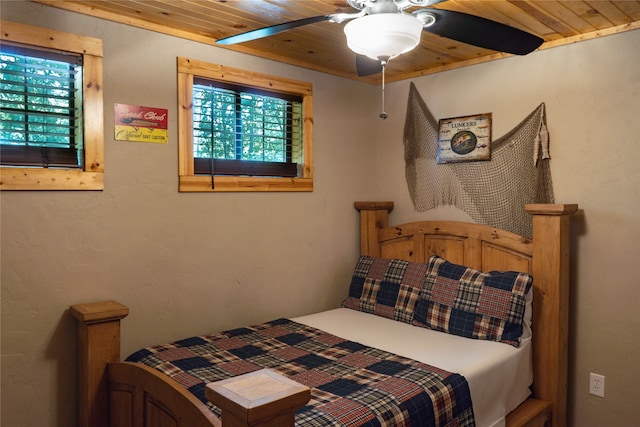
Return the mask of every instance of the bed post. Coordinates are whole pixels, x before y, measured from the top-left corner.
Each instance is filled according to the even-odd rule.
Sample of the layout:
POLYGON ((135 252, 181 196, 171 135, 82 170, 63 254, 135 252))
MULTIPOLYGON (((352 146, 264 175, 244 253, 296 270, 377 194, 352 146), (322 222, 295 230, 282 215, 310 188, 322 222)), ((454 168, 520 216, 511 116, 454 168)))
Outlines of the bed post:
POLYGON ((533 217, 533 252, 532 271, 534 278, 533 346, 534 365, 534 394, 536 398, 552 402, 552 427, 563 427, 567 426, 567 384, 568 350, 569 294, 569 253, 570 249, 569 222, 570 216, 578 210, 577 204, 529 204, 524 207, 533 217))
POLYGON ((120 361, 120 320, 128 315, 129 308, 114 301, 106 301, 94 303, 71 305, 70 312, 79 322, 78 333, 78 427, 109 427, 109 388, 106 378, 106 367, 109 362, 120 361))
POLYGON ((360 213, 360 254, 376 257, 380 257, 380 248, 377 237, 377 230, 388 227, 388 214, 393 210, 394 202, 355 202, 354 206, 360 213))

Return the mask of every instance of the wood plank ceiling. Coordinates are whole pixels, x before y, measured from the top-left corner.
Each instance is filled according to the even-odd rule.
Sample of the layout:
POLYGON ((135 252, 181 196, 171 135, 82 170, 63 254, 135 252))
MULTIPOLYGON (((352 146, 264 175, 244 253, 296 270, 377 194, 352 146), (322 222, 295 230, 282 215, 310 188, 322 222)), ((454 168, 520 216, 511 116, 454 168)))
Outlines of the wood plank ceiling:
MULTIPOLYGON (((213 45, 217 39, 262 27, 297 19, 343 12, 356 12, 343 0, 64 0, 35 0, 36 2, 213 45)), ((591 0, 448 0, 433 7, 468 13, 503 23, 537 35, 545 40, 540 50, 621 32, 640 29, 640 1, 630 0, 611 1, 591 0)), ((362 78, 356 76, 354 54, 347 48, 343 30, 344 25, 323 21, 254 41, 222 47, 229 49, 340 76, 375 83, 380 81, 379 75, 362 78)), ((387 68, 386 81, 396 81, 506 57, 505 54, 464 44, 423 31, 420 45, 412 51, 393 59, 387 68)))

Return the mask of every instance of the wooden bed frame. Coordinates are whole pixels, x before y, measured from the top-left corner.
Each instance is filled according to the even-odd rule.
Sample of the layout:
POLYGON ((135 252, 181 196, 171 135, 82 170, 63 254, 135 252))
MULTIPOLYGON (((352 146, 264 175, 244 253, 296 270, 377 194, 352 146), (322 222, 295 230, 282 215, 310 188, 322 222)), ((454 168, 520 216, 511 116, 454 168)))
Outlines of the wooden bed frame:
MULTIPOLYGON (((388 217, 394 202, 356 202, 355 207, 360 213, 360 251, 362 255, 425 262, 431 254, 436 254, 452 262, 483 270, 513 270, 531 273, 534 277, 533 358, 534 376, 533 395, 507 416, 507 426, 546 426, 565 427, 567 422, 567 368, 569 285, 569 218, 579 208, 574 204, 534 204, 524 207, 533 217, 533 239, 484 225, 447 221, 422 221, 393 226, 388 226, 388 217)), ((175 381, 156 371, 141 364, 120 361, 120 320, 128 315, 128 307, 114 301, 72 305, 69 312, 79 320, 79 427, 202 427, 221 426, 222 422, 201 402, 175 381)), ((251 426, 290 427, 293 421, 272 421, 293 419, 276 414, 269 415, 266 409, 253 412, 260 417, 248 417, 243 421, 228 421, 223 410, 224 427, 251 426)), ((276 411, 291 407, 284 399, 282 403, 268 406, 276 411)), ((242 408, 242 403, 231 402, 234 407, 251 412, 256 408, 242 408)))

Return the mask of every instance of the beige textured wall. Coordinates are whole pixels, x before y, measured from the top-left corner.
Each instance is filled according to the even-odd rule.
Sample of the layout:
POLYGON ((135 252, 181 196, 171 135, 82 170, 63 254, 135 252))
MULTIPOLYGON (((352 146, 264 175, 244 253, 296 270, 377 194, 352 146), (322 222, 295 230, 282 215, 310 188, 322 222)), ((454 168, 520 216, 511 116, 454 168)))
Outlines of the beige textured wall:
MULTIPOLYGON (((537 52, 525 57, 516 57, 424 77, 414 81, 419 92, 436 119, 488 112, 493 112, 493 137, 498 139, 513 128, 542 102, 546 104, 547 117, 551 140, 551 170, 557 203, 578 203, 582 211, 574 217, 570 323, 569 420, 572 427, 640 426, 640 413, 638 383, 640 375, 640 235, 640 148, 638 137, 640 128, 640 29, 627 33, 537 52), (605 375, 605 399, 588 395, 589 371, 605 375)), ((390 221, 402 222, 422 218, 454 217, 464 219, 469 217, 449 206, 426 213, 415 213, 405 182, 401 136, 410 81, 390 84, 386 91, 389 111, 394 113, 382 135, 383 141, 376 156, 379 199, 395 199, 396 205, 390 221)))
MULTIPOLYGON (((131 306, 131 314, 124 322, 124 355, 142 346, 280 316, 291 316, 335 306, 342 297, 357 251, 357 216, 352 207, 353 200, 395 200, 394 221, 441 216, 465 217, 450 208, 427 213, 414 213, 404 179, 402 132, 409 82, 392 83, 386 90, 388 121, 377 120, 379 97, 378 88, 198 44, 25 2, 1 2, 1 18, 102 38, 105 46, 105 124, 106 189, 102 192, 7 192, 0 194, 2 277, 2 425, 14 427, 73 427, 75 406, 75 325, 65 312, 69 304, 113 298, 131 306), (296 194, 177 194, 175 57, 181 55, 313 82, 315 98, 315 192, 296 194), (170 143, 165 145, 113 141, 113 104, 119 102, 169 109, 170 143)), ((437 118, 492 111, 495 137, 502 136, 541 102, 546 102, 552 141, 552 172, 558 202, 579 203, 584 210, 577 218, 573 239, 578 247, 573 267, 570 396, 572 426, 640 425, 637 395, 640 320, 636 308, 639 304, 640 173, 636 163, 640 152, 635 136, 640 133, 638 50, 640 31, 415 79, 419 91, 437 118), (587 375, 591 371, 606 375, 606 399, 587 395, 587 375)))
POLYGON ((143 346, 286 316, 295 316, 337 306, 346 293, 350 275, 358 253, 357 214, 352 202, 373 198, 376 189, 370 184, 373 155, 370 148, 375 132, 368 117, 376 117, 374 92, 364 84, 237 54, 228 51, 30 3, 2 1, 2 18, 100 38, 104 40, 105 190, 101 192, 4 192, 0 195, 2 236, 2 425, 8 427, 73 427, 75 423, 75 325, 66 311, 70 304, 114 298, 131 307, 131 314, 124 322, 123 355, 143 346), (309 81, 314 85, 315 151, 315 191, 311 193, 233 194, 182 194, 177 192, 177 129, 176 56, 182 56, 309 81), (169 109, 169 143, 165 145, 121 142, 113 140, 113 103, 125 103, 169 109))

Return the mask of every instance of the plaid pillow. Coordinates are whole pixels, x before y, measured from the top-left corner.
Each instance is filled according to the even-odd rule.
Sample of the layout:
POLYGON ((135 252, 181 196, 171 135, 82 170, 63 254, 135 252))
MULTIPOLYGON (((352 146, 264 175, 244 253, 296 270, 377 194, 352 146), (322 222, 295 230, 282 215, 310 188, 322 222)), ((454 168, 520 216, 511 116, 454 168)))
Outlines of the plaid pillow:
POLYGON ((511 272, 494 272, 485 273, 464 266, 453 264, 437 256, 431 256, 428 263, 427 279, 415 307, 413 324, 419 326, 471 338, 498 341, 518 347, 523 330, 523 321, 527 293, 532 285, 533 277, 525 273, 511 272))
POLYGON ((385 259, 361 256, 357 264, 353 274, 348 296, 343 302, 341 306, 407 323, 411 323, 414 316, 414 308, 424 283, 427 270, 427 264, 414 263, 397 259, 385 259))

